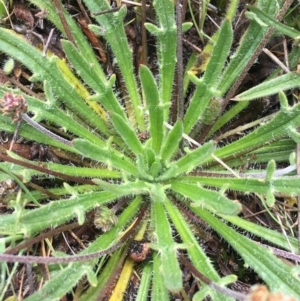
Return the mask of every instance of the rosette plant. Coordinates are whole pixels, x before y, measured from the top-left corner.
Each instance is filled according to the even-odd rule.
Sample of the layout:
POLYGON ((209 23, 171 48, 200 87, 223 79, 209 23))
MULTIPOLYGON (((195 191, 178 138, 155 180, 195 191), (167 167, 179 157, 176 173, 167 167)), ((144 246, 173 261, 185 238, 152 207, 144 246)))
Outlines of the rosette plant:
POLYGON ((19 265, 9 265, 5 262, 42 263, 49 264, 47 271, 48 279, 43 281, 39 272, 35 271, 40 287, 24 298, 29 301, 58 300, 67 294, 73 294, 74 300, 101 300, 111 296, 111 300, 118 300, 116 294, 124 291, 131 275, 138 275, 135 300, 171 300, 177 297, 189 300, 183 284, 183 268, 188 265, 198 283, 192 300, 202 300, 208 296, 214 300, 233 300, 244 296, 224 289, 238 279, 234 273, 223 277, 206 253, 199 236, 198 226, 202 225, 227 242, 243 261, 243 265, 254 270, 271 291, 300 298, 299 270, 277 257, 267 248, 255 242, 260 240, 284 254, 296 254, 298 249, 296 234, 292 225, 298 215, 291 215, 290 221, 283 220, 283 205, 300 194, 299 177, 296 173, 296 148, 299 141, 300 105, 293 102, 293 93, 300 85, 300 76, 295 70, 300 54, 297 42, 298 32, 280 22, 293 1, 259 0, 245 13, 250 23, 237 46, 233 46, 233 25, 236 21, 238 0, 230 1, 223 21, 209 40, 209 44, 204 50, 208 54, 200 72, 195 72, 196 56, 192 55, 184 73, 182 69, 182 32, 189 30, 193 23, 180 23, 180 5, 168 0, 155 0, 148 8, 155 20, 141 23, 142 27, 155 42, 157 66, 148 67, 146 61, 135 69, 131 50, 125 30, 126 5, 112 10, 107 0, 83 1, 92 19, 89 29, 107 43, 112 59, 117 66, 118 74, 106 74, 94 51, 76 21, 59 1, 30 0, 64 36, 60 43, 66 58, 38 49, 22 36, 9 28, 0 28, 0 51, 25 66, 31 73, 29 79, 33 88, 27 91, 3 84, 0 88, 2 115, 0 119, 0 129, 12 134, 20 124, 18 135, 49 147, 64 159, 41 162, 19 156, 14 149, 1 151, 0 181, 15 180, 21 189, 3 199, 11 209, 0 217, 1 249, 1 298, 12 288, 11 281, 19 265), (269 40, 281 34, 295 40, 288 57, 290 71, 283 73, 279 67, 265 80, 248 89, 237 92, 245 75, 269 40), (90 215, 94 217, 94 223, 100 230, 84 249, 73 255, 59 252, 46 240, 52 253, 50 258, 39 256, 37 240, 59 234, 75 222, 78 228, 89 222, 90 215), (225 125, 231 122, 256 99, 278 99, 280 106, 271 115, 249 122, 218 139, 225 125), (265 224, 246 218, 247 212, 242 209, 254 198, 278 226, 271 229, 265 224), (144 263, 136 263, 126 255, 133 236, 136 241, 140 241, 143 250, 136 255, 146 259, 144 263), (15 98, 28 102, 17 107, 17 113, 8 107, 15 98), (28 184, 35 180, 44 188, 28 184))

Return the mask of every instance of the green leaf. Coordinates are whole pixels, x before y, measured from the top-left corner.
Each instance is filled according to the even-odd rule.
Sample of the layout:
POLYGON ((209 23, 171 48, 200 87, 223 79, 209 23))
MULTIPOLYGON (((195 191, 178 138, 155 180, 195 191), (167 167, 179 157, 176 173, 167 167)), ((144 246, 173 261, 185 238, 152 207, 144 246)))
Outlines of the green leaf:
MULTIPOLYGON (((114 59, 119 67, 126 85, 132 107, 134 112, 130 112, 129 119, 133 124, 137 123, 140 131, 144 131, 145 129, 142 107, 142 103, 140 97, 138 88, 134 74, 134 68, 132 58, 132 53, 128 43, 124 28, 123 22, 127 11, 125 6, 121 6, 118 11, 107 14, 101 14, 94 17, 101 26, 100 28, 94 25, 89 27, 91 30, 101 32, 102 35, 106 40, 110 46, 114 54, 114 59)), ((105 10, 109 10, 111 5, 106 1, 89 1, 85 0, 84 2, 92 14, 105 10)))
POLYGON ((164 119, 163 115, 164 113, 164 108, 162 105, 162 100, 159 95, 158 89, 154 78, 148 67, 142 65, 140 68, 139 73, 144 94, 149 112, 150 129, 150 133, 152 144, 152 148, 157 155, 160 152, 165 130, 163 125, 164 119))
MULTIPOLYGON (((84 102, 82 97, 74 84, 68 77, 71 73, 66 64, 55 56, 49 58, 43 56, 41 52, 31 45, 20 36, 19 36, 14 32, 0 27, 0 33, 1 37, 0 44, 0 51, 5 53, 9 48, 9 55, 17 60, 21 61, 27 68, 33 71, 32 81, 47 81, 54 93, 57 97, 81 116, 84 120, 88 120, 93 126, 103 130, 105 133, 106 126, 101 118, 88 106, 84 102), (65 66, 69 73, 67 75, 59 66, 61 65, 65 66)), ((75 78, 74 74, 72 78, 75 78)))
POLYGON ((139 174, 140 179, 151 181, 153 181, 153 176, 149 174, 149 168, 146 164, 144 156, 140 155, 139 155, 136 162, 139 174))
POLYGON ((84 278, 91 269, 90 264, 77 263, 68 268, 68 273, 64 269, 57 273, 55 275, 52 279, 45 283, 42 289, 39 290, 27 298, 25 299, 28 301, 34 301, 43 300, 47 301, 54 300, 59 300, 59 298, 70 290, 80 279, 84 278))
POLYGON ((153 284, 152 288, 151 299, 154 300, 169 301, 169 294, 167 289, 165 285, 163 274, 161 272, 161 259, 159 255, 158 254, 154 256, 153 261, 153 284))
MULTIPOLYGON (((94 51, 86 37, 82 32, 81 28, 78 27, 77 22, 74 17, 69 14, 66 9, 62 6, 63 13, 69 27, 72 35, 75 41, 77 50, 80 53, 81 57, 85 59, 89 63, 93 70, 102 81, 106 81, 106 75, 103 71, 100 65, 97 57, 95 56, 94 51)), ((45 17, 51 21, 63 34, 66 38, 67 36, 56 8, 53 1, 35 0, 30 0, 34 5, 47 12, 45 17)))
POLYGON ((177 173, 178 167, 177 165, 172 164, 166 171, 156 178, 156 181, 164 182, 165 181, 173 178, 176 177, 177 173))
POLYGON ((161 35, 162 30, 160 29, 155 25, 151 23, 146 23, 144 24, 146 29, 153 35, 158 36, 160 33, 161 35))
POLYGON ((250 5, 247 5, 248 9, 256 15, 256 17, 255 21, 261 20, 263 22, 268 25, 273 27, 279 32, 284 35, 286 35, 292 38, 293 39, 299 39, 300 37, 300 32, 291 27, 287 26, 282 23, 277 21, 273 18, 272 18, 267 14, 261 10, 254 6, 250 5))
POLYGON ((232 120, 234 118, 249 105, 249 102, 245 101, 243 102, 238 102, 238 103, 234 105, 225 112, 217 119, 207 136, 207 138, 209 138, 217 131, 228 122, 232 120))
POLYGON ((262 20, 257 17, 257 15, 252 12, 246 12, 245 14, 248 19, 256 21, 261 27, 267 27, 269 26, 262 21, 262 20))
POLYGON ((254 87, 234 97, 234 100, 239 101, 247 101, 275 94, 281 92, 279 91, 283 91, 299 87, 300 85, 300 75, 296 73, 292 73, 285 74, 273 79, 266 81, 261 84, 254 87))
POLYGON ((176 192, 181 194, 183 197, 188 198, 193 201, 192 206, 195 207, 206 208, 214 212, 225 214, 232 215, 238 214, 242 209, 241 204, 236 201, 233 201, 227 198, 219 192, 212 191, 201 187, 195 184, 186 183, 179 181, 173 180, 175 181, 170 181, 171 185, 171 189, 176 192))
POLYGON ((284 293, 285 294, 293 296, 298 300, 300 297, 300 279, 293 276, 291 267, 275 256, 269 251, 258 245, 229 227, 221 221, 214 217, 213 215, 206 211, 198 208, 191 209, 196 213, 228 242, 242 257, 249 266, 257 272, 270 288, 270 290, 284 293))
MULTIPOLYGON (((106 168, 98 168, 82 167, 70 166, 61 164, 53 163, 46 163, 42 166, 51 170, 63 173, 63 174, 73 176, 79 177, 104 178, 110 178, 110 179, 114 178, 116 179, 121 178, 121 173, 117 171, 113 170, 109 170, 106 168)), ((36 162, 32 162, 30 163, 34 163, 36 162)))
POLYGON ((171 129, 162 145, 161 155, 162 159, 166 162, 169 162, 172 157, 178 149, 179 148, 179 144, 182 138, 183 130, 183 125, 181 120, 177 120, 173 128, 171 129))
MULTIPOLYGON (((190 258, 195 268, 199 270, 204 275, 213 281, 218 282, 220 278, 217 272, 214 268, 210 261, 210 260, 201 247, 190 226, 186 221, 184 217, 181 213, 179 209, 168 200, 164 204, 167 211, 180 236, 183 241, 183 243, 187 245, 187 251, 190 258)), ((201 283, 205 287, 207 287, 207 290, 212 299, 221 300, 230 300, 222 294, 215 291, 210 288, 205 284, 201 283)))
POLYGON ((95 206, 113 201, 117 196, 116 194, 109 192, 94 192, 90 194, 79 195, 66 200, 63 199, 54 201, 48 204, 33 210, 24 210, 20 218, 17 218, 16 214, 4 216, 0 219, 0 234, 6 234, 13 235, 17 233, 21 233, 30 237, 38 232, 50 227, 54 227, 66 222, 79 215, 93 209, 95 206), (17 222, 17 228, 15 227, 17 222))
POLYGON ((136 167, 132 161, 127 157, 109 146, 105 148, 96 145, 89 142, 85 140, 79 139, 75 139, 73 142, 74 147, 80 152, 84 155, 92 159, 102 162, 106 164, 110 167, 113 167, 126 172, 133 175, 138 176, 138 171, 136 167))
POLYGON ((184 22, 182 25, 182 32, 185 32, 189 30, 193 25, 193 23, 191 22, 184 22))
POLYGON ((223 68, 231 47, 232 39, 233 35, 232 31, 231 24, 227 19, 222 24, 218 38, 214 46, 212 54, 207 66, 203 79, 199 80, 196 90, 191 100, 188 108, 184 118, 184 132, 189 133, 192 128, 201 117, 208 103, 212 96, 218 96, 219 93, 216 91, 214 87, 223 68), (203 92, 203 87, 205 89, 203 92))
MULTIPOLYGON (((13 70, 15 66, 15 61, 11 58, 9 58, 9 59, 5 61, 3 66, 2 68, 5 75, 9 75, 13 70)), ((0 10, 0 19, 1 17, 1 8, 0 10)), ((1 2, 0 5, 1 7, 1 2)))
POLYGON ((154 207, 155 229, 155 234, 157 241, 157 245, 159 256, 160 267, 159 270, 163 277, 164 283, 167 289, 174 293, 179 292, 182 288, 182 273, 177 260, 176 251, 176 247, 172 237, 172 232, 162 201, 154 199, 154 207))
POLYGON ((221 173, 218 177, 218 173, 215 173, 209 176, 187 176, 179 178, 180 180, 195 184, 200 183, 203 185, 222 188, 224 185, 228 185, 228 189, 230 189, 247 193, 257 193, 266 195, 270 189, 273 191, 273 194, 293 196, 295 196, 300 193, 300 188, 298 184, 299 180, 299 177, 292 176, 278 177, 273 177, 271 181, 265 181, 266 173, 264 172, 250 174, 249 172, 248 177, 242 178, 235 178, 231 177, 227 174, 221 173))
POLYGON ((203 162, 209 157, 211 156, 215 149, 214 143, 215 142, 211 141, 201 146, 194 150, 190 151, 184 156, 173 164, 178 167, 176 175, 177 174, 178 175, 182 173, 187 173, 191 171, 198 166, 203 162))
MULTIPOLYGON (((157 55, 159 70, 159 86, 160 98, 163 103, 170 103, 172 95, 173 86, 174 82, 174 73, 176 62, 177 33, 177 31, 175 22, 174 5, 173 1, 167 0, 156 0, 152 3, 155 9, 159 24, 159 29, 156 34, 157 34, 157 55)), ((169 111, 165 109, 164 114, 164 121, 168 122, 168 117, 169 111)))
MULTIPOLYGON (((55 274, 55 276, 48 280, 42 288, 29 297, 28 296, 27 301, 39 301, 41 300, 50 301, 59 299, 63 295, 70 291, 78 282, 82 278, 84 269, 83 268, 85 265, 90 266, 97 263, 97 259, 92 262, 89 262, 85 264, 81 262, 72 263, 55 274)), ((83 251, 79 253, 81 255, 96 252, 100 250, 105 249, 112 245, 113 242, 116 241, 118 235, 135 215, 138 211, 140 207, 141 203, 141 198, 138 197, 132 200, 130 204, 124 211, 118 219, 118 224, 109 231, 104 233, 93 242, 83 251)), ((106 278, 104 281, 108 280, 106 278)))
POLYGON ((1 20, 7 16, 7 10, 5 4, 5 2, 1 1, 0 4, 0 20, 3 21, 1 20))
POLYGON ((276 162, 273 160, 269 161, 269 162, 267 166, 266 173, 265 181, 267 181, 267 182, 272 180, 274 173, 276 169, 276 162))
POLYGON ((76 71, 84 80, 93 90, 94 94, 90 99, 99 101, 107 111, 113 111, 121 116, 125 118, 124 111, 114 93, 113 88, 110 82, 105 79, 97 70, 91 62, 86 60, 86 56, 83 56, 75 47, 72 43, 68 41, 62 40, 61 42, 64 50, 68 58, 72 64, 76 71))
POLYGON ((160 173, 162 170, 162 165, 160 161, 158 160, 155 162, 154 162, 150 168, 150 171, 149 171, 151 175, 153 178, 157 178, 160 173))
POLYGON ((146 186, 149 188, 150 192, 149 191, 150 196, 154 203, 155 202, 159 202, 163 203, 166 199, 166 195, 165 191, 170 188, 170 185, 165 185, 162 183, 146 183, 146 186))
MULTIPOLYGON (((217 88, 222 96, 227 93, 229 89, 234 83, 245 68, 256 49, 261 42, 268 28, 262 27, 254 21, 251 21, 250 25, 247 29, 239 43, 239 46, 236 52, 231 56, 230 61, 221 76, 217 88)), ((258 1, 257 6, 262 10, 266 12, 269 16, 275 17, 277 6, 276 2, 272 0, 266 0, 262 1, 258 1)))
POLYGON ((242 229, 243 229, 259 237, 260 237, 269 242, 276 245, 289 251, 291 251, 291 245, 293 249, 293 251, 296 251, 298 247, 298 243, 297 239, 293 237, 287 236, 275 230, 270 229, 254 223, 244 219, 238 216, 232 216, 219 214, 222 218, 231 223, 242 229))
POLYGON ((220 30, 219 34, 218 39, 215 43, 212 54, 205 71, 203 78, 203 82, 211 87, 217 82, 219 74, 220 74, 225 64, 225 62, 229 53, 230 49, 232 43, 233 35, 232 29, 230 21, 225 19, 222 24, 220 30))
POLYGON ((249 134, 238 140, 228 145, 217 150, 214 154, 219 158, 224 158, 233 154, 235 157, 239 157, 242 153, 248 152, 252 149, 257 149, 274 141, 278 140, 283 137, 287 135, 287 129, 291 127, 296 127, 300 126, 300 105, 298 104, 285 110, 281 110, 271 121, 266 124, 262 125, 249 134))
POLYGON ((142 271, 142 275, 139 286, 135 301, 147 301, 148 299, 148 294, 150 290, 150 285, 152 276, 153 268, 153 264, 151 263, 146 263, 142 271))
POLYGON ((294 127, 290 127, 289 129, 288 127, 288 135, 298 144, 300 144, 300 134, 294 127))
POLYGON ((119 115, 113 112, 110 112, 110 118, 115 128, 120 135, 123 140, 134 154, 138 156, 142 153, 143 153, 144 149, 134 130, 131 125, 126 122, 126 120, 119 115))
POLYGON ((149 170, 152 165, 157 159, 155 154, 152 148, 146 148, 145 151, 145 156, 144 154, 145 162, 147 162, 148 168, 149 170))
POLYGON ((99 179, 94 179, 93 182, 94 182, 101 187, 104 191, 109 191, 116 194, 120 197, 126 195, 135 195, 147 193, 149 190, 145 184, 145 182, 137 180, 136 182, 132 182, 124 184, 121 184, 117 185, 108 183, 99 179))
MULTIPOLYGON (((117 171, 113 170, 109 170, 106 168, 95 168, 83 167, 71 166, 62 164, 54 163, 48 162, 50 163, 43 163, 43 167, 51 171, 59 172, 65 175, 80 177, 102 178, 119 179, 122 177, 121 173, 117 171)), ((27 168, 26 169, 22 166, 5 162, 0 162, 0 168, 8 169, 17 176, 21 176, 24 182, 34 176, 39 175, 44 175, 41 171, 36 170, 27 168)), ((14 155, 14 158, 19 158, 17 159, 24 162, 28 162, 31 164, 39 166, 40 162, 25 160, 24 158, 14 155)), ((3 181, 9 178, 6 174, 0 173, 0 181, 3 181)))

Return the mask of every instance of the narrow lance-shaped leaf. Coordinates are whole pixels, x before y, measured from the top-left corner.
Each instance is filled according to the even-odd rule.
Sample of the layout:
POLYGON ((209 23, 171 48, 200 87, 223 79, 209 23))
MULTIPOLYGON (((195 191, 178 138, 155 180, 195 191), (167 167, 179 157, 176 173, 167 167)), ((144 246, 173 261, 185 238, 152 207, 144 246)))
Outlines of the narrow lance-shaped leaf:
POLYGON ((162 159, 168 162, 178 149, 179 148, 179 144, 182 138, 183 130, 183 125, 181 120, 177 120, 177 121, 172 129, 171 129, 162 145, 161 155, 162 159))
MULTIPOLYGON (((153 263, 149 262, 143 267, 142 274, 142 275, 136 298, 136 301, 147 301, 148 299, 148 292, 150 291, 150 287, 153 269, 153 263)), ((155 300, 163 300, 161 299, 152 299, 155 300)))
POLYGON ((195 207, 206 208, 212 211, 212 212, 216 212, 224 214, 233 215, 237 214, 242 210, 241 204, 237 201, 233 201, 227 198, 220 192, 213 191, 200 187, 199 185, 186 183, 179 181, 171 181, 171 189, 176 192, 181 194, 185 198, 187 198, 193 201, 192 206, 195 207))
POLYGON ((94 179, 93 182, 100 186, 103 190, 108 191, 109 191, 118 195, 119 197, 123 195, 136 195, 146 193, 149 191, 147 187, 143 181, 130 182, 125 184, 116 185, 103 181, 99 179, 94 179))
POLYGON ((179 292, 182 288, 182 273, 177 259, 176 252, 176 247, 172 237, 172 232, 164 207, 163 202, 156 198, 153 199, 154 203, 155 227, 155 232, 157 240, 157 246, 160 260, 160 272, 162 273, 165 285, 170 292, 179 292))
POLYGON ((113 111, 121 116, 125 118, 124 112, 113 91, 112 86, 112 82, 102 78, 95 70, 94 65, 91 66, 91 62, 86 60, 86 57, 81 54, 75 47, 72 43, 68 41, 62 40, 61 42, 64 50, 69 60, 79 75, 84 79, 85 83, 91 87, 96 95, 93 95, 90 99, 91 101, 96 98, 98 102, 100 102, 107 111, 113 111))
MULTIPOLYGON (((124 28, 123 22, 127 11, 125 6, 121 6, 118 11, 107 14, 101 14, 94 17, 101 26, 101 27, 94 25, 90 25, 90 29, 98 35, 102 36, 106 39, 114 54, 114 58, 120 69, 130 98, 134 113, 129 116, 129 120, 138 125, 140 131, 144 131, 145 127, 143 115, 143 111, 141 109, 142 104, 139 93, 138 87, 136 82, 132 58, 132 53, 128 43, 124 28)), ((106 1, 90 1, 84 0, 85 3, 91 13, 97 13, 103 10, 109 10, 111 5, 106 1)))
POLYGON ((294 296, 296 299, 300 299, 300 282, 299 278, 294 276, 292 272, 292 268, 274 255, 269 250, 265 249, 232 229, 207 211, 197 208, 190 208, 207 223, 237 251, 243 258, 246 264, 256 271, 260 277, 264 280, 271 290, 279 291, 285 294, 294 296))
POLYGON ((232 28, 230 21, 225 19, 222 24, 220 29, 220 33, 216 42, 213 48, 212 54, 204 74, 203 78, 203 82, 212 88, 217 81, 218 77, 224 66, 231 47, 233 36, 232 28))
POLYGON ((81 139, 75 139, 73 142, 74 147, 81 153, 85 156, 90 158, 104 163, 111 167, 121 170, 133 175, 138 176, 138 170, 134 164, 129 158, 124 155, 113 149, 109 146, 105 148, 100 147, 89 142, 81 139))
MULTIPOLYGON (((79 215, 84 215, 89 210, 93 209, 96 205, 103 204, 114 200, 118 196, 111 192, 93 192, 93 194, 87 194, 74 196, 66 200, 57 200, 37 209, 31 210, 24 210, 23 214, 18 222, 18 232, 30 236, 47 228, 59 225, 75 217, 79 217, 79 215), (45 216, 49 217, 46 220, 45 216)), ((1 218, 0 223, 0 234, 14 234, 16 231, 16 217, 14 213, 1 218)))
POLYGON ((232 33, 231 23, 226 19, 222 24, 218 38, 215 45, 213 49, 212 55, 208 63, 203 79, 201 79, 191 100, 188 108, 184 118, 184 132, 189 133, 192 128, 201 117, 211 97, 213 97, 215 93, 217 97, 218 92, 214 91, 214 87, 222 70, 230 50, 232 39, 233 34, 232 33), (203 86, 207 88, 203 97, 200 97, 200 94, 202 94, 203 86), (209 96, 205 96, 206 93, 209 96))
MULTIPOLYGON (((121 247, 116 251, 112 254, 107 257, 106 261, 105 266, 98 275, 97 281, 97 285, 95 286, 91 286, 87 288, 84 293, 81 294, 78 300, 78 301, 95 300, 96 300, 103 288, 105 290, 106 285, 110 275, 111 275, 112 271, 114 271, 120 262, 120 259, 122 259, 122 254, 124 251, 124 247, 121 247)), ((106 259, 104 257, 100 259, 102 260, 106 259)), ((66 274, 69 274, 69 271, 67 271, 66 274)), ((100 264, 101 266, 101 260, 100 262, 99 266, 100 264)))
POLYGON ((285 74, 273 79, 264 82, 234 97, 234 100, 239 101, 247 101, 275 94, 281 91, 283 91, 295 88, 300 86, 300 75, 296 73, 292 73, 285 74))
MULTIPOLYGON (((241 40, 238 48, 236 52, 231 56, 230 61, 225 70, 220 77, 217 88, 221 93, 221 95, 224 95, 237 79, 242 72, 245 68, 251 57, 255 52, 256 49, 261 42, 264 36, 268 29, 268 27, 262 27, 255 22, 256 21, 251 21, 250 25, 243 36, 241 40)), ((274 5, 274 0, 266 0, 257 2, 258 7, 267 13, 271 16, 275 16, 276 12, 276 5, 274 5)))
POLYGON ((136 162, 139 174, 139 178, 144 180, 153 181, 153 177, 149 174, 149 167, 150 166, 146 165, 145 158, 143 155, 139 155, 137 158, 136 162))
MULTIPOLYGON (((167 211, 180 236, 183 241, 183 243, 187 245, 187 252, 192 262, 196 269, 197 269, 207 277, 213 281, 217 283, 220 278, 217 272, 214 268, 209 259, 206 255, 204 251, 199 244, 199 243, 192 231, 189 224, 186 221, 180 210, 167 199, 164 204, 167 211)), ((212 298, 213 299, 222 301, 229 300, 223 295, 213 290, 208 289, 212 298)))
MULTIPOLYGON (((293 39, 299 39, 300 37, 300 32, 298 31, 294 28, 288 26, 272 18, 267 14, 263 11, 254 6, 248 4, 247 8, 252 12, 263 22, 267 25, 274 27, 275 29, 281 33, 290 37, 293 39)), ((248 18, 252 19, 250 13, 245 13, 248 18)), ((254 17, 253 20, 257 20, 254 17)))
POLYGON ((248 221, 238 216, 219 215, 224 219, 240 228, 245 230, 257 236, 262 238, 262 239, 278 246, 292 252, 298 250, 298 242, 297 238, 289 236, 288 237, 282 233, 279 232, 248 221), (291 250, 291 245, 292 247, 293 250, 291 250))
POLYGON ((214 142, 212 141, 201 146, 194 150, 190 151, 183 157, 174 163, 178 168, 176 174, 178 175, 182 173, 186 173, 191 171, 198 166, 203 162, 209 157, 211 156, 215 149, 214 142))
POLYGON ((151 139, 152 143, 152 148, 157 154, 160 152, 163 139, 164 135, 164 127, 163 123, 164 121, 162 101, 159 96, 158 89, 154 78, 151 72, 147 66, 141 65, 139 71, 141 82, 144 94, 149 112, 150 130, 151 139))
MULTIPOLYGON (((243 153, 248 151, 251 149, 256 149, 260 146, 268 144, 272 141, 278 140, 280 138, 287 135, 289 127, 296 127, 300 126, 300 104, 298 104, 280 111, 271 121, 266 124, 262 125, 249 134, 238 140, 217 150, 215 154, 218 158, 223 158, 232 154, 234 154, 236 157, 243 153)), ((212 161, 209 157, 207 161, 212 161)))
POLYGON ((63 268, 55 274, 55 277, 51 278, 51 280, 45 283, 41 289, 37 291, 25 299, 28 301, 38 301, 43 300, 47 301, 54 300, 60 300, 61 296, 65 294, 75 286, 82 278, 86 278, 91 270, 91 265, 86 263, 76 263, 69 267, 67 272, 63 268), (51 296, 50 299, 44 296, 51 296))
MULTIPOLYGON (((22 94, 28 102, 29 111, 34 113, 34 119, 37 123, 41 120, 47 120, 62 127, 62 124, 65 130, 75 134, 82 138, 86 139, 90 141, 99 145, 104 145, 105 143, 101 138, 97 137, 90 131, 80 124, 65 112, 59 108, 58 104, 56 104, 49 99, 47 99, 47 102, 43 101, 31 96, 22 94)), ((52 89, 49 84, 45 80, 44 88, 46 91, 46 95, 52 94, 52 89)), ((0 95, 3 96, 2 91, 0 91, 0 95)), ((14 94, 18 95, 17 90, 14 94)), ((37 137, 34 134, 33 137, 37 137)), ((6 91, 11 91, 10 89, 6 91)))
POLYGON ((157 179, 157 177, 161 171, 162 169, 162 165, 160 161, 158 160, 154 162, 151 167, 149 171, 152 177, 156 179, 157 179))
POLYGON ((258 172, 260 173, 249 173, 247 177, 239 178, 227 177, 228 173, 223 176, 217 176, 217 174, 209 176, 186 176, 179 178, 183 181, 194 184, 199 183, 209 186, 222 188, 224 185, 228 185, 228 189, 250 193, 267 194, 271 187, 274 194, 283 195, 296 195, 300 194, 299 177, 292 176, 278 177, 273 177, 271 182, 265 181, 266 173, 258 172))
POLYGON ((126 120, 119 115, 113 112, 110 112, 110 118, 115 128, 118 132, 123 140, 134 154, 138 156, 142 153, 144 149, 133 128, 126 120))
POLYGON ((153 263, 153 283, 151 292, 151 296, 152 300, 170 301, 169 300, 169 293, 165 285, 164 280, 163 274, 161 272, 161 259, 158 253, 154 256, 153 263))
MULTIPOLYGON (((157 0, 153 2, 153 3, 159 23, 159 28, 156 27, 157 31, 151 31, 147 25, 153 25, 146 22, 145 26, 151 33, 157 36, 158 43, 157 44, 157 52, 159 71, 159 89, 161 97, 161 101, 164 103, 169 103, 171 99, 174 81, 174 73, 176 61, 177 30, 175 24, 174 7, 174 2, 169 0, 157 0)), ((164 120, 168 122, 168 115, 169 111, 165 109, 164 114, 164 120)))
MULTIPOLYGON (((110 178, 119 179, 123 176, 120 171, 113 170, 109 170, 106 168, 101 168, 79 167, 75 166, 49 162, 50 163, 43 163, 43 168, 50 171, 59 172, 63 174, 63 175, 67 175, 77 177, 105 178, 110 178)), ((29 179, 34 176, 43 174, 43 172, 34 169, 24 168, 23 166, 9 163, 10 162, 0 162, 0 168, 8 169, 17 176, 19 176, 24 180, 29 179)), ((21 161, 29 163, 33 165, 39 166, 40 162, 27 160, 15 154, 10 153, 11 157, 21 161)), ((0 173, 0 182, 10 178, 9 176, 3 173, 0 173)))
MULTIPOLYGON (((66 144, 56 140, 57 139, 52 139, 47 136, 43 133, 29 125, 25 123, 23 123, 21 127, 19 132, 18 132, 20 136, 25 138, 29 140, 32 140, 34 136, 34 141, 41 143, 41 144, 45 144, 49 145, 68 150, 72 152, 74 152, 74 148, 73 148, 66 144)), ((0 126, 1 130, 6 132, 13 133, 14 133, 17 125, 11 122, 11 118, 5 116, 1 116, 0 121, 0 126)))
MULTIPOLYGON (((69 67, 65 60, 59 59, 57 61, 56 59, 56 64, 59 70, 60 70, 64 77, 81 98, 88 104, 90 108, 92 108, 95 113, 101 117, 100 120, 104 120, 106 119, 106 115, 104 110, 101 105, 97 102, 93 100, 90 100, 90 96, 91 96, 89 92, 82 82, 78 79, 69 67)), ((78 114, 80 113, 79 111, 78 114)))
POLYGON ((249 102, 245 102, 247 101, 243 102, 239 102, 233 106, 221 116, 217 119, 207 136, 207 138, 210 138, 214 132, 215 133, 218 130, 224 125, 231 120, 236 116, 249 105, 249 102))

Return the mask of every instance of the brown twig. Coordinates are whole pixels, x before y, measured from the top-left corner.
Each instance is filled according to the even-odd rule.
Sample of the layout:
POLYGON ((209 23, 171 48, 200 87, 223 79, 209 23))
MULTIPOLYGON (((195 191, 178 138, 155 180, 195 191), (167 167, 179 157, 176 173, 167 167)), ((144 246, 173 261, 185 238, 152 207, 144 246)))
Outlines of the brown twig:
POLYGON ((74 39, 68 24, 66 20, 65 16, 63 12, 63 8, 61 4, 60 0, 53 0, 55 6, 60 19, 66 35, 70 42, 76 47, 77 47, 75 40, 76 39, 74 39))
POLYGON ((141 57, 142 64, 147 65, 147 57, 148 59, 147 50, 147 33, 146 29, 144 25, 146 21, 146 0, 141 0, 141 5, 142 3, 141 10, 141 24, 142 42, 142 59, 141 57))

